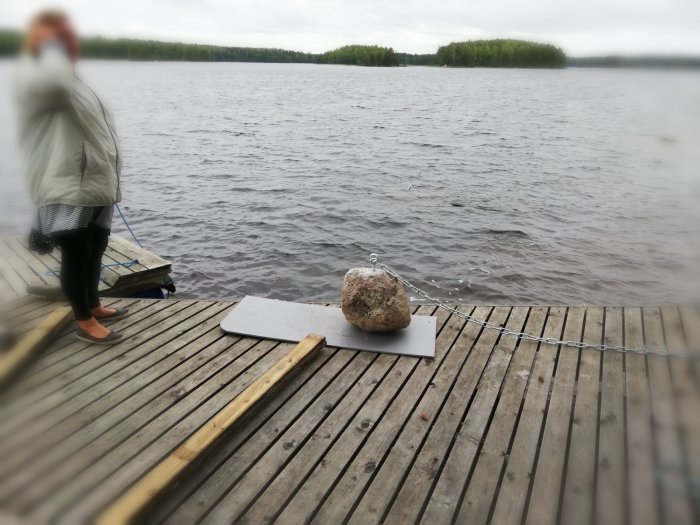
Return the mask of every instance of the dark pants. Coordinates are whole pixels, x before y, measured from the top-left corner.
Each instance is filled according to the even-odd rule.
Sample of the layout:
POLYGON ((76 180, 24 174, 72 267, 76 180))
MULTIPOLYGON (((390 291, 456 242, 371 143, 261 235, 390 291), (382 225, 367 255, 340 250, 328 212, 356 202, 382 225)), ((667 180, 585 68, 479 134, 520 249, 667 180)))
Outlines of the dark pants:
POLYGON ((102 257, 108 244, 109 230, 91 224, 89 227, 56 235, 56 241, 61 250, 61 268, 60 279, 62 289, 73 310, 76 320, 89 320, 92 316, 91 309, 99 306, 98 287, 100 278, 102 257))

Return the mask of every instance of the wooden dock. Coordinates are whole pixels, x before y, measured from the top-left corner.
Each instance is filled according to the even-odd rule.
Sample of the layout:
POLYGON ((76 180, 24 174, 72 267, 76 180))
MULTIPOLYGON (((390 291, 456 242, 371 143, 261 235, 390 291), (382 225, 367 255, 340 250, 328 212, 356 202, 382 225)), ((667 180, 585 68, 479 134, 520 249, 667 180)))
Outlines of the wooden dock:
MULTIPOLYGON (((112 297, 122 297, 149 290, 165 287, 170 281, 171 264, 160 257, 112 233, 103 261, 100 289, 101 296, 112 297)), ((8 303, 14 299, 28 294, 27 290, 45 294, 59 294, 60 251, 55 249, 52 254, 40 255, 28 249, 26 240, 18 239, 0 239, 0 303, 8 303)))
MULTIPOLYGON (((239 425, 144 517, 144 523, 380 523, 557 523, 699 523, 700 401, 697 362, 676 357, 615 353, 546 345, 504 336, 428 306, 419 306, 416 313, 438 317, 437 353, 431 360, 326 348, 239 425)), ((132 315, 112 325, 130 337, 115 347, 101 348, 78 342, 67 331, 0 395, 0 515, 75 525, 87 521, 131 486, 294 345, 224 334, 217 325, 235 305, 230 302, 122 299, 112 303, 131 308, 132 315)), ((699 348, 700 316, 696 308, 656 307, 478 307, 460 308, 481 319, 538 335, 597 343, 639 345, 674 351, 699 348)), ((14 324, 26 330, 56 305, 24 297, 12 311, 14 324)))

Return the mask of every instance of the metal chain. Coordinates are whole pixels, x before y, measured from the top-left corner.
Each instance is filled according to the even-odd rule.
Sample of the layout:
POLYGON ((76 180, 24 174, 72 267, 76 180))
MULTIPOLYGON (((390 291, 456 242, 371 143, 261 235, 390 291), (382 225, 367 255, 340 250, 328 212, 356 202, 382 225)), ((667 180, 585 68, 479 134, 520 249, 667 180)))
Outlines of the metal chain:
POLYGON ((631 348, 630 347, 601 344, 594 344, 577 341, 569 341, 536 336, 522 332, 513 331, 501 326, 481 320, 462 312, 440 300, 433 297, 413 284, 390 267, 379 261, 378 254, 372 253, 369 259, 374 268, 379 268, 395 278, 405 286, 432 304, 449 312, 454 315, 467 321, 472 322, 487 329, 496 331, 504 335, 517 337, 518 339, 532 341, 545 344, 566 346, 581 349, 591 349, 601 351, 612 351, 616 352, 687 358, 689 354, 683 353, 657 350, 648 348, 644 346, 631 348))

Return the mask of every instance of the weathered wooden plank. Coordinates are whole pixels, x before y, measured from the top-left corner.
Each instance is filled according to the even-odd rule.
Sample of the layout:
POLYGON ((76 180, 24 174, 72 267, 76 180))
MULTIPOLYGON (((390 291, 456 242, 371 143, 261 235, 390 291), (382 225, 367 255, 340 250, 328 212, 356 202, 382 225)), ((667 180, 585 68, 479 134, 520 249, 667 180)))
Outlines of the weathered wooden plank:
MULTIPOLYGON (((171 332, 172 326, 157 320, 161 317, 168 318, 168 313, 172 314, 169 321, 177 325, 211 304, 204 303, 199 304, 187 303, 174 305, 172 312, 162 311, 147 319, 147 329, 134 335, 128 330, 124 332, 127 337, 123 342, 106 351, 99 352, 85 364, 77 369, 66 372, 54 381, 47 383, 47 389, 37 389, 31 392, 33 399, 37 393, 45 394, 21 413, 7 422, 7 429, 12 431, 3 442, 0 449, 7 450, 23 445, 29 436, 42 436, 44 431, 52 426, 63 415, 61 411, 56 411, 57 407, 72 400, 72 407, 77 403, 73 398, 82 395, 78 400, 87 401, 94 399, 93 390, 99 387, 100 383, 114 373, 130 365, 131 363, 149 353, 153 346, 161 346, 153 341, 154 337, 165 332, 172 339, 179 334, 171 332)), ((141 328, 144 324, 135 323, 135 329, 141 328)))
MULTIPOLYGON (((36 362, 17 380, 7 398, 8 400, 23 397, 37 386, 45 384, 53 376, 60 375, 61 371, 57 370, 61 361, 86 349, 77 344, 74 333, 69 332, 58 337, 54 343, 42 353, 41 358, 36 362), (51 375, 51 370, 56 370, 55 374, 51 375), (40 373, 43 377, 39 378, 40 373)), ((149 303, 133 299, 105 301, 104 305, 111 307, 128 307, 133 317, 124 319, 119 322, 108 323, 110 328, 119 331, 139 317, 139 313, 148 308, 149 303)), ((18 407, 13 403, 6 405, 7 413, 0 407, 0 414, 10 413, 17 412, 18 407)), ((94 356, 94 351, 83 355, 94 356)))
MULTIPOLYGON (((624 363, 624 355, 614 351, 603 351, 601 381, 601 394, 599 424, 596 508, 596 520, 603 525, 617 525, 625 522, 627 501, 625 488, 626 484, 625 461, 626 453, 624 395, 625 384, 624 363)), ((623 342, 623 321, 621 308, 606 308, 604 332, 604 341, 606 345, 618 346, 623 342)))
POLYGON ((35 253, 29 250, 17 239, 6 239, 5 242, 8 250, 12 250, 16 255, 18 257, 28 265, 31 270, 35 273, 40 280, 48 286, 61 286, 58 277, 51 274, 49 270, 42 260, 37 257, 35 253))
POLYGON ((21 292, 22 286, 19 287, 19 291, 14 289, 13 284, 9 275, 9 269, 7 265, 0 255, 0 308, 3 313, 6 311, 5 306, 23 296, 21 292))
POLYGON ((0 355, 0 385, 5 382, 17 371, 19 367, 37 352, 50 343, 57 333, 69 322, 72 317, 72 310, 68 307, 63 306, 57 308, 37 325, 32 331, 23 337, 11 348, 0 355))
MULTIPOLYGON (((107 295, 116 296, 120 293, 131 293, 159 285, 166 279, 171 269, 170 263, 142 248, 138 247, 116 235, 111 235, 108 246, 103 257, 103 266, 99 288, 101 295, 107 295), (158 276, 163 276, 159 281, 158 276)), ((57 289, 58 277, 47 273, 60 271, 60 249, 50 254, 39 255, 32 252, 28 249, 26 240, 14 239, 6 241, 14 250, 23 263, 34 275, 34 284, 51 285, 46 289, 57 289)), ((26 294, 26 284, 17 292, 20 296, 26 294)))
MULTIPOLYGON (((16 248, 15 252, 18 258, 34 275, 34 279, 28 284, 37 285, 45 285, 53 287, 59 286, 61 261, 60 256, 60 250, 55 250, 55 253, 48 254, 49 258, 41 260, 41 266, 37 266, 37 259, 34 253, 27 247, 26 243, 16 239, 6 239, 7 244, 16 248)), ((109 286, 116 281, 119 275, 111 268, 103 268, 101 278, 104 283, 109 286)), ((105 288, 101 282, 100 288, 105 288)), ((108 259, 106 263, 112 263, 108 259)))
MULTIPOLYGON (((124 439, 138 427, 176 403, 183 394, 213 373, 212 367, 222 367, 230 363, 232 354, 238 356, 240 338, 228 338, 216 328, 225 313, 226 305, 215 305, 187 321, 196 326, 166 346, 151 351, 147 357, 113 375, 106 381, 100 384, 94 400, 64 419, 51 429, 53 444, 43 446, 48 449, 41 457, 18 467, 22 471, 13 477, 14 492, 10 496, 16 506, 28 506, 59 486, 82 468, 97 460, 107 448, 124 439), (210 357, 216 357, 225 349, 228 355, 212 363, 210 357), (109 443, 99 439, 106 435, 111 439, 109 443), (204 366, 201 371, 196 365, 204 366), (173 385, 180 379, 179 385, 173 385)), ((256 341, 247 339, 248 348, 256 341)))
MULTIPOLYGON (((159 360, 159 353, 150 353, 177 336, 171 333, 168 337, 157 337, 157 331, 152 338, 146 339, 147 343, 139 345, 134 340, 131 347, 125 347, 122 354, 116 353, 119 349, 115 346, 115 352, 110 360, 88 373, 68 382, 65 387, 49 395, 36 411, 44 416, 30 420, 10 434, 2 445, 4 451, 12 451, 11 457, 0 466, 3 473, 17 468, 31 457, 35 450, 47 446, 64 436, 47 430, 56 428, 65 418, 91 404, 102 395, 106 395, 116 386, 128 380, 128 369, 138 365, 138 361, 143 358, 159 360), (109 380, 112 376, 116 378, 116 383, 109 380)), ((186 330, 195 327, 201 319, 196 314, 212 305, 205 303, 184 309, 176 314, 186 330)), ((7 491, 16 487, 2 486, 0 490, 0 498, 7 498, 7 491)), ((24 480, 25 471, 21 470, 13 479, 17 483, 24 480)))
MULTIPOLYGON (((323 472, 334 473, 329 468, 329 461, 338 466, 343 459, 347 460, 382 418, 391 402, 400 392, 402 386, 420 364, 421 360, 413 358, 399 359, 395 356, 383 355, 373 363, 358 384, 363 384, 370 393, 354 412, 349 413, 339 405, 324 423, 310 434, 305 444, 298 447, 290 461, 285 465, 283 470, 274 476, 274 481, 266 486, 263 492, 250 502, 244 513, 240 513, 233 518, 254 523, 271 518, 283 510, 285 501, 290 499, 301 482, 310 476, 313 471, 320 466, 323 472), (384 375, 377 377, 387 363, 391 365, 384 375)), ((357 385, 350 394, 354 397, 361 397, 363 390, 357 385)), ((434 309, 425 305, 422 311, 434 309)), ((441 321, 446 321, 447 315, 441 315, 441 321)), ((335 479, 330 478, 326 487, 335 479)))
POLYGON ((681 316, 686 331, 687 341, 687 349, 691 357, 689 364, 690 372, 696 383, 700 385, 700 305, 690 306, 686 305, 681 308, 681 316))
POLYGON ((26 261, 25 261, 14 252, 4 240, 0 239, 0 254, 8 264, 20 278, 24 284, 24 292, 20 295, 26 295, 26 286, 31 285, 42 284, 43 282, 39 275, 34 272, 26 261))
MULTIPOLYGON (((0 420, 5 420, 9 414, 15 414, 21 411, 17 405, 23 403, 27 395, 32 389, 32 377, 40 370, 46 367, 48 362, 55 362, 72 353, 76 341, 74 331, 65 329, 62 334, 58 334, 50 345, 40 353, 39 358, 29 363, 18 377, 12 382, 12 388, 0 391, 0 420)), ((43 300, 34 299, 34 303, 45 305, 40 310, 46 313, 50 311, 52 307, 63 306, 63 303, 53 303, 43 300)), ((41 318, 40 316, 33 321, 34 326, 41 318)), ((26 316, 34 316, 33 312, 26 316)))
MULTIPOLYGON (((44 273, 55 270, 60 267, 60 250, 55 250, 49 253, 40 254, 29 249, 28 240, 24 238, 18 238, 13 240, 26 252, 32 253, 35 258, 40 261, 45 269, 44 273)), ((58 280, 58 276, 54 278, 58 280)))
MULTIPOLYGON (((452 391, 433 426, 386 517, 387 522, 417 521, 427 504, 429 516, 423 519, 437 523, 450 521, 455 513, 479 446, 486 432, 496 400, 518 341, 516 336, 500 336, 492 341, 493 335, 490 330, 483 333, 459 375, 452 391), (488 361, 482 365, 482 353, 488 354, 488 361)), ((515 308, 510 311, 505 327, 510 331, 522 332, 529 312, 529 308, 515 308)))
POLYGON ((117 265, 112 267, 121 275, 128 275, 149 269, 136 260, 125 256, 119 252, 114 247, 114 242, 110 242, 105 251, 105 259, 102 263, 115 264, 117 265))
MULTIPOLYGON (((685 500, 690 506, 690 522, 697 524, 700 520, 700 456, 700 391, 700 384, 693 380, 688 360, 671 356, 669 363, 677 413, 677 421, 680 445, 679 458, 672 464, 660 465, 660 473, 665 482, 662 488, 675 494, 677 498, 685 500), (676 476, 669 475, 669 471, 676 471, 676 476), (667 482, 678 488, 670 489, 667 482)), ((689 352, 692 333, 692 326, 690 322, 682 323, 679 310, 675 307, 662 307, 662 315, 665 339, 669 352, 681 354, 689 352)))
MULTIPOLYGON (((435 359, 421 361, 407 376, 399 394, 395 396, 380 418, 374 419, 370 418, 362 425, 363 418, 357 418, 360 424, 351 424, 340 440, 336 443, 298 488, 288 504, 277 518, 282 523, 299 520, 306 521, 313 517, 318 506, 324 503, 326 496, 342 498, 343 509, 331 502, 323 507, 344 517, 372 474, 377 469, 422 394, 433 382, 435 372, 450 354, 454 360, 462 356, 447 352, 464 325, 464 321, 454 316, 449 319, 443 309, 436 312, 438 330, 437 341, 437 353, 435 359)), ((474 313, 471 308, 464 313, 474 313)))
POLYGON ((33 328, 43 319, 57 308, 62 306, 66 306, 66 304, 62 302, 49 302, 47 301, 41 306, 33 310, 27 314, 19 318, 13 319, 11 324, 16 333, 22 334, 28 332, 33 328))
MULTIPOLYGON (((678 431, 678 417, 674 399, 673 386, 668 357, 656 355, 647 355, 647 364, 651 393, 651 401, 656 451, 656 461, 657 475, 664 471, 664 483, 657 487, 660 492, 661 522, 666 523, 691 523, 693 514, 688 500, 667 489, 668 484, 682 485, 686 482, 675 470, 665 471, 666 466, 677 465, 679 460, 683 455, 680 437, 678 431)), ((643 319, 647 347, 659 351, 663 354, 667 352, 664 336, 660 308, 643 308, 643 319)))
POLYGON ((137 274, 136 270, 130 260, 127 260, 115 251, 108 245, 102 257, 102 264, 103 266, 100 279, 111 287, 113 287, 124 278, 129 278, 137 274))
MULTIPOLYGON (((234 522, 248 509, 256 496, 279 471, 297 458, 299 453, 304 457, 313 465, 318 457, 323 455, 327 448, 354 419, 354 417, 376 389, 377 385, 384 379, 398 359, 396 355, 379 354, 371 363, 347 392, 321 420, 308 417, 306 413, 263 455, 256 460, 253 468, 248 470, 230 487, 225 495, 207 517, 206 521, 217 522, 221 516, 230 516, 234 522)), ((301 465, 295 461, 295 466, 301 465)))
POLYGON ((165 280, 170 272, 171 266, 169 262, 154 254, 129 242, 117 235, 112 235, 110 245, 112 250, 118 254, 125 260, 129 260, 138 261, 138 267, 139 271, 130 276, 124 276, 116 282, 114 286, 115 290, 120 289, 129 289, 138 285, 139 280, 148 283, 161 276, 162 280, 165 280))
MULTIPOLYGON (((17 387, 33 391, 38 387, 49 388, 50 380, 65 373, 81 369, 75 367, 81 362, 81 358, 89 360, 100 356, 104 356, 106 352, 95 352, 95 347, 90 344, 76 340, 74 332, 61 335, 47 351, 44 358, 39 362, 35 374, 29 374, 17 387), (65 360, 71 358, 69 362, 65 360)), ((114 307, 129 307, 129 315, 124 318, 106 323, 109 328, 125 333, 134 334, 152 317, 162 312, 167 308, 180 306, 184 308, 194 303, 190 301, 167 301, 130 299, 111 300, 102 303, 114 307)), ((14 405, 11 410, 24 411, 24 406, 14 405)), ((106 355, 114 355, 110 351, 106 355)), ((38 395, 34 391, 31 395, 38 395)), ((34 401, 26 398, 25 401, 34 401)))
POLYGON ((104 290, 100 294, 101 297, 117 297, 126 296, 148 290, 163 288, 172 280, 168 273, 160 272, 156 272, 149 270, 141 273, 133 274, 127 282, 122 279, 113 286, 104 290))
MULTIPOLYGON (((25 412, 27 407, 36 404, 38 400, 44 399, 58 387, 52 384, 51 380, 68 373, 74 377, 78 377, 79 372, 83 372, 88 369, 76 366, 84 361, 100 360, 114 356, 114 352, 95 352, 93 345, 76 340, 74 333, 68 333, 57 339, 46 352, 54 352, 61 348, 68 347, 69 356, 59 353, 48 360, 52 363, 37 374, 31 375, 18 384, 13 386, 13 390, 22 391, 21 400, 7 407, 0 407, 0 415, 7 424, 10 414, 20 414, 25 412)), ((139 302, 135 303, 137 307, 132 310, 136 315, 130 315, 123 319, 110 323, 110 328, 130 334, 149 322, 149 318, 154 321, 159 322, 164 319, 153 317, 168 308, 180 306, 185 309, 191 303, 172 301, 164 301, 160 302, 152 301, 143 303, 139 302)), ((66 376, 60 379, 60 387, 65 386, 66 376)))
POLYGON ((287 354, 293 345, 264 342, 268 349, 260 359, 242 371, 236 366, 229 366, 209 378, 206 383, 184 397, 171 409, 149 422, 128 440, 109 450, 99 463, 91 465, 72 480, 71 485, 58 494, 51 494, 36 505, 31 516, 37 519, 46 519, 57 507, 63 516, 59 522, 69 524, 82 522, 106 506, 116 493, 124 491, 137 479, 183 442, 207 420, 275 362, 287 354))
MULTIPOLYGON (((292 457, 296 449, 305 443, 310 433, 320 424, 326 421, 334 411, 344 409, 353 410, 353 403, 361 403, 364 397, 351 395, 356 385, 364 392, 374 375, 368 381, 365 375, 368 369, 380 356, 361 351, 320 395, 285 429, 280 429, 273 442, 266 446, 261 447, 254 439, 246 442, 236 453, 225 461, 207 481, 205 492, 197 491, 201 496, 196 496, 201 504, 198 508, 188 504, 169 519, 173 522, 188 522, 182 521, 185 516, 197 515, 198 519, 209 510, 211 505, 221 500, 220 510, 224 505, 234 516, 244 509, 237 507, 239 501, 226 501, 226 497, 232 498, 231 487, 238 487, 248 498, 252 497, 251 492, 272 477, 286 457, 292 457), (242 479, 247 479, 247 484, 240 484, 242 479)), ((383 373, 386 369, 374 369, 372 374, 376 372, 383 373)), ((388 364, 385 357, 380 363, 384 366, 388 364)), ((216 509, 209 519, 215 519, 216 509)))
POLYGON ((0 250, 0 275, 6 284, 7 285, 3 287, 7 293, 14 292, 14 299, 26 295, 27 281, 26 283, 10 262, 7 257, 9 250, 4 248, 0 250))
MULTIPOLYGON (((8 413, 17 413, 19 406, 26 401, 28 396, 34 395, 34 390, 56 380, 62 388, 65 377, 60 377, 68 371, 72 371, 82 367, 82 362, 89 362, 98 356, 91 345, 76 341, 74 333, 68 333, 61 337, 48 349, 42 353, 42 358, 37 362, 14 383, 8 399, 23 398, 17 403, 11 403, 8 407, 8 413)), ((103 304, 114 307, 128 307, 131 311, 126 318, 108 323, 109 328, 122 332, 128 332, 142 330, 150 318, 167 308, 179 305, 184 308, 193 301, 186 301, 143 299, 104 300, 103 304)), ((0 418, 4 412, 0 405, 0 418)), ((162 322, 162 318, 154 323, 162 322)))
MULTIPOLYGON (((458 505, 456 520, 459 523, 487 523, 491 506, 496 493, 500 475, 506 460, 514 428, 516 426, 522 400, 531 372, 538 344, 532 341, 521 340, 513 356, 498 400, 496 404, 495 412, 470 479, 465 488, 462 500, 458 505)), ((451 500, 445 503, 440 495, 449 491, 449 487, 441 488, 439 492, 435 491, 420 523, 434 523, 433 517, 445 516, 447 511, 451 511, 451 500)), ((544 330, 548 311, 547 307, 532 307, 524 332, 541 336, 544 330)))
POLYGON ((312 365, 316 365, 318 360, 325 359, 316 371, 306 366, 301 373, 266 404, 266 410, 257 412, 228 440, 215 450, 197 470, 196 475, 189 476, 176 486, 169 497, 163 499, 146 520, 152 523, 159 523, 165 520, 174 523, 183 523, 183 517, 198 509, 194 514, 201 515, 216 498, 222 494, 235 479, 265 451, 269 449, 318 398, 323 397, 326 404, 322 407, 326 411, 331 407, 334 399, 327 397, 326 391, 336 388, 335 384, 340 375, 348 376, 347 366, 357 356, 357 352, 326 347, 312 365), (241 462, 233 470, 232 478, 217 478, 223 464, 230 467, 233 460, 241 462))
MULTIPOLYGON (((526 523, 539 524, 557 523, 562 481, 564 472, 571 420, 576 378, 580 351, 574 348, 562 346, 556 366, 552 390, 532 485, 526 517, 526 523)), ((563 337, 567 341, 582 341, 585 307, 571 307, 567 314, 563 337)))
MULTIPOLYGON (((468 442, 472 445, 479 442, 489 417, 478 410, 479 405, 472 405, 482 375, 486 373, 487 366, 491 366, 491 372, 498 369, 499 359, 503 358, 503 353, 498 351, 496 346, 500 338, 500 333, 494 330, 485 329, 481 334, 456 378, 449 394, 445 397, 444 404, 433 409, 438 413, 413 463, 406 474, 393 502, 384 519, 390 523, 404 523, 410 521, 416 521, 428 500, 433 484, 440 475, 451 476, 451 467, 459 464, 468 471, 471 465, 470 451, 463 448, 468 442), (458 440, 461 447, 452 447, 458 440), (469 416, 466 412, 473 409, 469 416)), ((511 307, 496 307, 489 322, 497 326, 504 326, 511 313, 511 307)), ((452 510, 457 507, 458 493, 452 502, 452 510)), ((518 329, 522 327, 523 319, 518 321, 518 329)), ((500 381, 503 376, 499 375, 492 380, 500 381)), ((500 372, 505 373, 505 367, 500 367, 500 372)))
MULTIPOLYGON (((60 272, 61 264, 60 249, 56 249, 50 253, 46 254, 38 254, 29 249, 26 240, 18 239, 8 239, 7 243, 13 243, 20 258, 28 264, 34 259, 40 262, 41 266, 32 266, 32 269, 40 280, 36 285, 30 287, 29 293, 46 294, 47 297, 51 297, 55 294, 62 299, 62 294, 59 288, 60 284, 60 272), (42 291, 42 285, 47 285, 42 291)), ((117 280, 118 274, 110 268, 106 268, 102 270, 101 281, 98 286, 99 290, 104 290, 117 280)), ((110 264, 114 262, 108 256, 103 263, 110 264)))
POLYGON ((144 404, 131 398, 123 406, 119 405, 86 429, 92 440, 82 449, 79 458, 70 458, 61 465, 63 476, 55 476, 30 498, 23 498, 23 510, 43 506, 36 511, 49 516, 51 507, 72 507, 81 502, 80 494, 96 490, 93 512, 109 503, 115 495, 125 490, 145 473, 144 457, 152 465, 174 449, 217 411, 213 407, 222 407, 245 387, 253 377, 261 373, 289 350, 275 342, 225 336, 216 342, 218 357, 186 376, 166 392, 154 396, 155 392, 149 394, 150 400, 144 404), (51 500, 54 490, 65 482, 67 476, 77 484, 51 500), (109 489, 104 488, 105 477, 117 475, 121 471, 119 484, 109 489), (110 438, 106 443, 100 433, 110 438), (156 448, 159 452, 143 452, 156 448))
POLYGON ((0 303, 0 317, 8 322, 14 319, 18 319, 26 315, 33 310, 45 305, 47 301, 41 298, 26 295, 21 297, 17 297, 6 303, 0 303))
MULTIPOLYGON (((593 504, 595 496, 595 482, 597 455, 597 437, 601 356, 599 350, 585 349, 581 351, 578 375, 567 466, 560 522, 570 524, 590 524, 593 520, 593 504)), ((583 339, 587 344, 601 344, 603 340, 604 309, 588 307, 586 311, 583 339)))
MULTIPOLYGON (((496 500, 492 519, 494 523, 520 523, 525 510, 530 478, 535 462, 550 386, 559 348, 558 346, 541 344, 538 349, 525 394, 523 405, 512 445, 505 466, 505 471, 496 500)), ((544 333, 544 337, 560 339, 563 332, 566 308, 554 307, 550 309, 544 333)))
MULTIPOLYGON (((631 523, 643 525, 658 523, 660 516, 658 506, 658 495, 656 489, 654 465, 654 443, 652 427, 651 401, 647 376, 646 356, 629 352, 625 357, 626 403, 627 424, 626 433, 627 444, 628 484, 627 490, 630 496, 629 519, 631 523)), ((636 348, 644 346, 644 336, 641 308, 624 308, 624 345, 629 348, 636 348)))
MULTIPOLYGON (((517 436, 526 416, 519 412, 528 376, 530 393, 540 358, 532 342, 522 341, 510 356, 504 351, 505 335, 479 368, 477 352, 439 355, 432 363, 416 365, 397 357, 371 357, 351 375, 349 367, 363 355, 345 351, 323 350, 324 363, 291 382, 241 426, 147 515, 147 523, 215 522, 220 519, 258 522, 273 519, 278 523, 367 521, 440 523, 450 521, 475 523, 500 522, 494 497, 500 483, 507 484, 507 454, 521 449, 517 436), (421 402, 426 391, 443 389, 432 403, 421 402), (377 509, 366 505, 371 495, 383 491, 377 509), (390 450, 407 445, 400 456, 390 450), (449 370, 448 387, 440 384, 449 370), (433 415, 423 408, 436 407, 433 415)), ((175 449, 234 395, 242 390, 263 367, 281 356, 284 346, 243 338, 228 345, 211 318, 173 338, 158 335, 159 344, 127 366, 81 347, 62 336, 36 366, 45 367, 46 386, 40 383, 41 372, 22 377, 0 396, 0 414, 9 413, 11 422, 32 406, 16 387, 35 397, 34 387, 50 394, 67 386, 73 393, 52 409, 56 424, 40 433, 55 434, 55 447, 46 443, 29 454, 20 446, 2 454, 13 469, 0 465, 1 487, 16 474, 23 483, 4 494, 0 507, 30 514, 31 518, 72 524, 87 519, 175 449), (114 366, 116 372, 96 381, 100 368, 114 366), (94 388, 95 400, 86 394, 94 388)), ((629 523, 662 522, 692 523, 697 517, 690 503, 667 484, 688 484, 678 470, 668 473, 667 465, 697 465, 697 385, 685 361, 666 357, 627 355, 624 360, 621 388, 626 425, 626 490, 633 497, 628 505, 629 523), (663 485, 650 482, 649 472, 664 473, 663 485)), ((534 455, 533 476, 526 484, 525 519, 533 524, 557 521, 557 506, 561 506, 560 522, 590 524, 594 517, 596 465, 596 426, 606 414, 598 412, 600 364, 605 354, 591 350, 581 350, 577 384, 572 383, 577 351, 561 347, 554 369, 546 412, 540 415, 539 449, 534 455), (563 475, 563 502, 558 500, 563 475)), ((644 334, 650 347, 681 347, 691 331, 682 311, 645 309, 643 330, 638 308, 620 310, 618 339, 633 347, 644 334)), ((601 342, 601 327, 596 321, 597 308, 587 308, 584 339, 601 342)), ((570 338, 580 309, 570 308, 563 337, 570 338)), ((24 325, 43 309, 26 301, 24 325)), ((532 308, 527 325, 540 314, 539 330, 547 308, 532 308)), ((156 329, 156 323, 133 323, 128 326, 156 329)), ((441 334, 463 328, 448 322, 441 334)), ((616 326, 607 322, 609 342, 616 326)))
POLYGON ((169 272, 171 264, 166 260, 149 251, 134 244, 120 236, 112 234, 110 238, 113 249, 124 256, 127 259, 138 260, 140 264, 150 270, 155 269, 163 269, 169 272))
MULTIPOLYGON (((439 343, 438 349, 444 357, 443 362, 434 364, 432 377, 425 377, 430 381, 422 389, 417 403, 410 398, 406 400, 399 396, 399 402, 412 402, 403 410, 410 409, 410 414, 400 429, 385 456, 374 471, 362 477, 365 484, 355 503, 355 509, 350 509, 349 522, 380 522, 391 509, 394 500, 403 485, 403 479, 409 472, 428 435, 430 428, 437 420, 443 400, 450 395, 457 395, 453 389, 461 371, 468 366, 469 360, 473 358, 477 366, 485 356, 479 355, 479 351, 494 342, 492 331, 484 332, 480 324, 467 321, 457 339, 449 331, 439 343)), ((508 313, 507 309, 480 308, 475 309, 473 316, 478 319, 500 324, 504 322, 508 313)), ((318 523, 325 522, 328 516, 337 516, 337 509, 332 508, 338 498, 342 496, 340 485, 338 485, 315 518, 318 523)))
POLYGON ((148 505, 153 498, 167 489, 198 457, 202 455, 250 410, 260 402, 275 389, 277 385, 286 379, 300 366, 315 355, 325 344, 325 337, 311 334, 303 339, 285 358, 279 361, 258 378, 203 426, 175 451, 159 464, 100 515, 97 520, 97 524, 108 525, 126 524, 148 505))
POLYGON ((700 355, 700 308, 691 306, 682 306, 680 309, 680 314, 686 337, 686 347, 690 354, 696 356, 700 355))
MULTIPOLYGON (((142 265, 135 251, 132 257, 125 255, 116 249, 118 242, 116 238, 110 238, 110 243, 106 249, 103 264, 107 265, 118 274, 117 278, 111 282, 111 287, 103 291, 102 296, 114 296, 125 295, 139 291, 162 286, 169 278, 170 265, 153 268, 142 265)), ((146 251, 138 248, 139 251, 146 251)))

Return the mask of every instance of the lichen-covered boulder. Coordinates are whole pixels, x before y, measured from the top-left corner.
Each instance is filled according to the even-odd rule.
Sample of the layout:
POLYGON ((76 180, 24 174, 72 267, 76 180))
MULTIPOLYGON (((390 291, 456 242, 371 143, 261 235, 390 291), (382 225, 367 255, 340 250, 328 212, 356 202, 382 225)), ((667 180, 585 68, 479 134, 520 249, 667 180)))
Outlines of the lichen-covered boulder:
POLYGON ((382 270, 366 268, 356 268, 348 271, 344 279, 341 292, 341 308, 346 319, 351 324, 368 332, 389 332, 407 327, 411 321, 409 299, 402 285, 398 280, 382 270))

